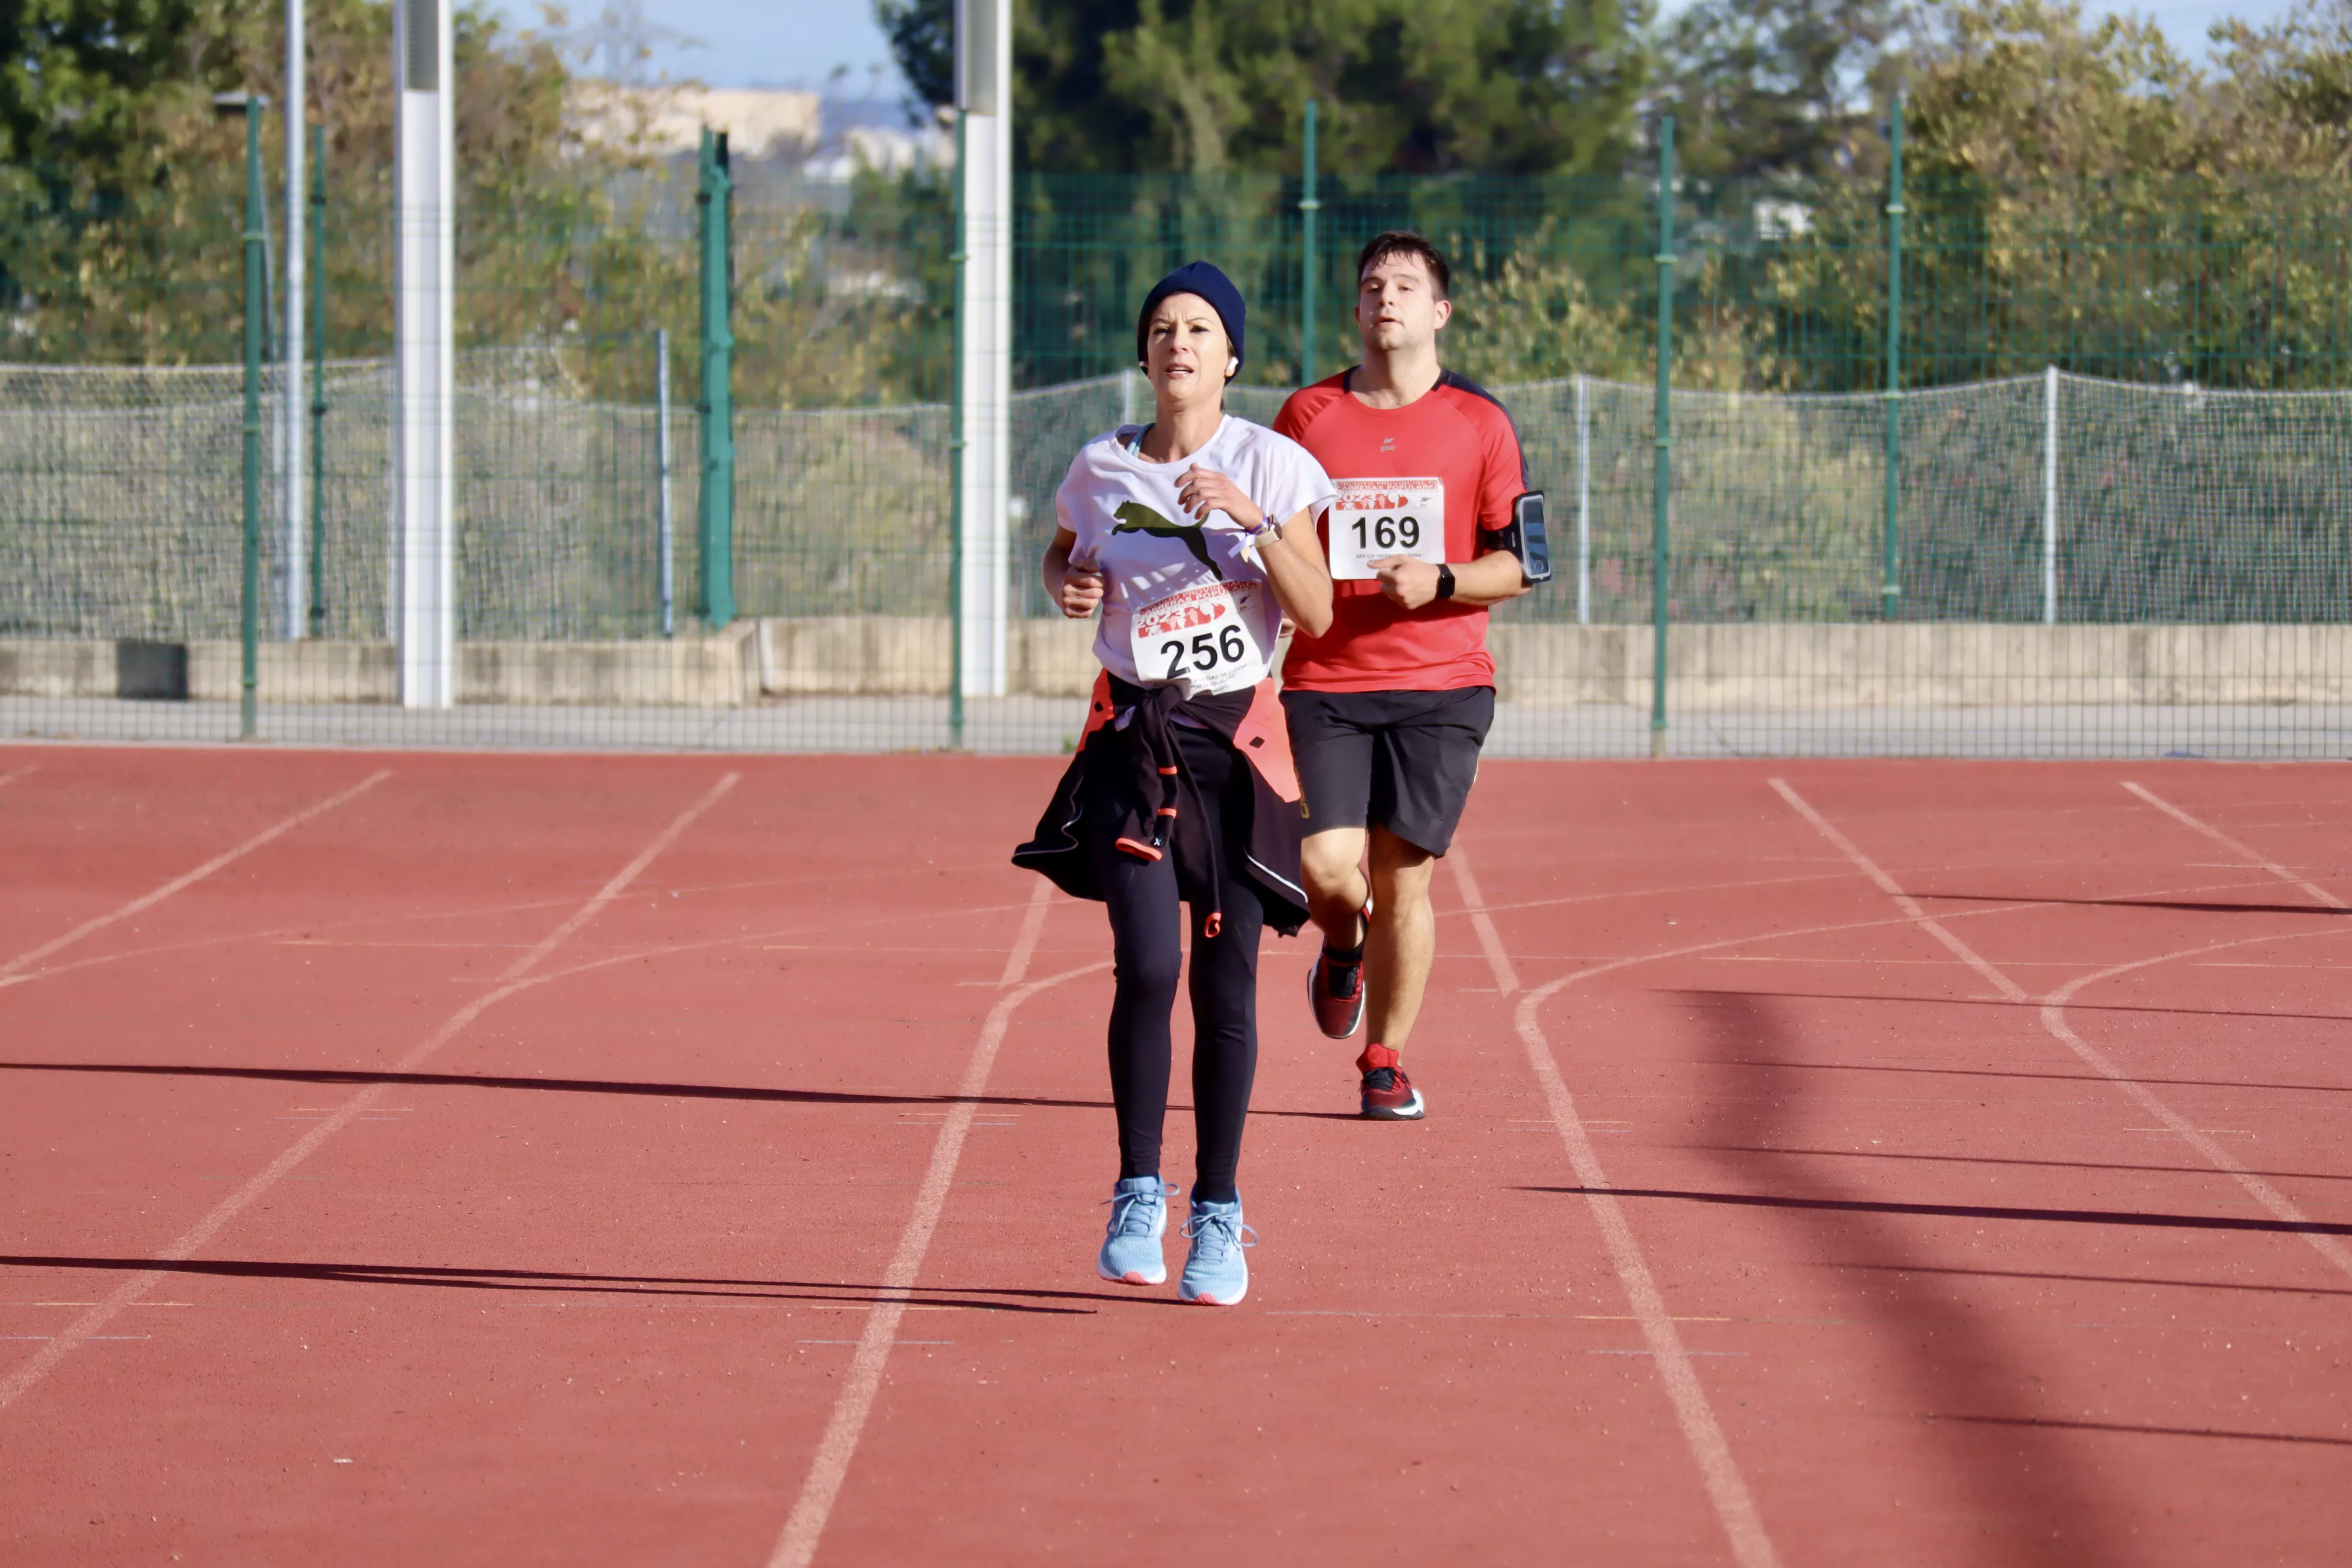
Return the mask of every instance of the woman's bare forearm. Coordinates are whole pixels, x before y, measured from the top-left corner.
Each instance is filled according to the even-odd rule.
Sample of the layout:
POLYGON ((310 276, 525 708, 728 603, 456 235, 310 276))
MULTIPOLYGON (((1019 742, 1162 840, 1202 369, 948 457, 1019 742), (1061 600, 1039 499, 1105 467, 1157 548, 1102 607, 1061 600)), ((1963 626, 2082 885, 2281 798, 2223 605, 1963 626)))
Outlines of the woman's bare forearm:
POLYGON ((1312 521, 1304 510, 1278 530, 1259 541, 1258 552, 1281 608, 1309 637, 1320 637, 1328 632, 1334 617, 1332 583, 1315 543, 1312 521))
POLYGON ((1048 601, 1059 605, 1063 583, 1069 565, 1070 545, 1057 540, 1050 543, 1044 554, 1041 566, 1043 584, 1048 601))

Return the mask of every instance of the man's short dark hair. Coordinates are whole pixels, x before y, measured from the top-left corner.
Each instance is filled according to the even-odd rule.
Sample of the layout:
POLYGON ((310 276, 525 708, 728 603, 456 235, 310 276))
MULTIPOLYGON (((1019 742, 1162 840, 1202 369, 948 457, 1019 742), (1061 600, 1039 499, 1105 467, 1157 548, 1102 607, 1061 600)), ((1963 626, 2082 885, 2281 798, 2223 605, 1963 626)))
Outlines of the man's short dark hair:
POLYGON ((1360 283, 1365 272, 1378 263, 1398 257, 1411 257, 1420 260, 1434 283, 1437 299, 1450 299, 1450 267, 1443 255, 1428 239, 1410 231, 1386 231, 1376 236, 1362 247, 1357 260, 1357 272, 1360 283))

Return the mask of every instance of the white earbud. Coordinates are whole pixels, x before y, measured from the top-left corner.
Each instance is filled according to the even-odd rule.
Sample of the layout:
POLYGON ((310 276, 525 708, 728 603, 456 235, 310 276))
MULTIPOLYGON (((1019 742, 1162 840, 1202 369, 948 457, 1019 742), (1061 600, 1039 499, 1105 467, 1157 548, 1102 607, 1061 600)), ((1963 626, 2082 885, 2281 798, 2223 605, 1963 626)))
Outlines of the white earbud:
POLYGON ((1230 358, 1225 374, 1230 377, 1237 374, 1240 363, 1239 358, 1230 358))

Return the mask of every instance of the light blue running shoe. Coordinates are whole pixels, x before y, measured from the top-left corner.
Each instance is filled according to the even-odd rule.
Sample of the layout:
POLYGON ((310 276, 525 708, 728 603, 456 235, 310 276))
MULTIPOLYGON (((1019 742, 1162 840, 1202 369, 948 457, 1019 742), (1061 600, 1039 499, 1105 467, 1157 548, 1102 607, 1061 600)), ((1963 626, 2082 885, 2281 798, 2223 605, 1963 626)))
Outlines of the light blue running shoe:
POLYGON ((1231 1307, 1243 1301, 1249 1285, 1244 1249, 1255 1245, 1255 1232, 1244 1223, 1241 1201, 1210 1202, 1192 1197, 1190 1202, 1190 1214, 1181 1230, 1192 1244, 1180 1280, 1180 1300, 1231 1307))
POLYGON ((1167 1275, 1161 1243, 1167 1222, 1166 1198, 1172 1191, 1156 1175, 1122 1179, 1115 1184, 1113 1197, 1108 1201, 1113 1211, 1097 1262, 1098 1275, 1107 1280, 1135 1285, 1164 1284, 1167 1275))

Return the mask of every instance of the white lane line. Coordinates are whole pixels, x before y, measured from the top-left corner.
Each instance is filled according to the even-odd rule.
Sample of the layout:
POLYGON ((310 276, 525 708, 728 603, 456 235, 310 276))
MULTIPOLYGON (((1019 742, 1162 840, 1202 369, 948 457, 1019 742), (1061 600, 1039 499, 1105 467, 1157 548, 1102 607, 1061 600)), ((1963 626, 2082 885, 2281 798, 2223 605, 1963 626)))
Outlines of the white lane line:
POLYGON ((1895 880, 1781 779, 1773 777, 1769 784, 1794 809, 1887 894, 1912 921, 1919 925, 2014 1004, 2027 1001, 2029 994, 1926 911, 1895 880))
MULTIPOLYGON (((373 1109, 395 1086, 381 1082, 362 1089, 226 1197, 154 1258, 157 1263, 181 1262, 192 1257, 221 1229, 339 1131, 373 1109)), ((110 1320, 167 1278, 170 1270, 155 1268, 131 1275, 26 1363, 0 1382, 0 1410, 5 1410, 48 1373, 80 1343, 94 1337, 110 1320)), ((731 772, 659 833, 652 842, 557 930, 563 936, 577 931, 588 917, 612 901, 653 859, 732 788, 740 775, 731 772)), ((491 1005, 549 977, 529 978, 524 970, 553 950, 553 942, 543 942, 509 970, 506 983, 465 1005, 388 1070, 394 1075, 410 1074, 491 1005)))
POLYGON ((2339 1238, 2313 1230, 2310 1217, 2264 1178, 2251 1171, 2209 1134, 2221 1130, 2199 1129, 2076 1035, 2064 1017, 2064 1008, 2081 988, 2139 968, 2168 962, 2183 955, 2173 953, 2118 965, 2079 978, 2051 993, 2039 1009, 2043 1026, 2085 1063, 2115 1085, 2216 1167, 2230 1175, 2255 1202, 2282 1222, 2299 1227, 2297 1233, 2338 1270, 2352 1278, 2352 1253, 2339 1238))
MULTIPOLYGON (((1675 1325, 1607 1177, 1537 1016, 1544 1001, 1563 987, 1605 971, 1596 970, 1558 979, 1524 994, 1517 1011, 1517 1026, 1549 1110, 1643 1338, 1654 1359, 1702 1480, 1739 1568, 1777 1568, 1779 1558, 1675 1325)), ((1446 858, 1466 902, 1476 908, 1497 986, 1507 994, 1518 985, 1500 941, 1485 911, 1467 858, 1457 842, 1446 858)), ((1647 959, 1608 964, 1612 969, 1647 959)))
POLYGON ((391 769, 375 772, 362 782, 288 817, 230 849, 107 914, 93 919, 56 938, 0 964, 0 986, 19 982, 23 970, 90 934, 142 911, 268 844, 303 824, 359 796, 391 775, 391 769))
POLYGON ((1002 987, 1018 984, 1024 977, 1034 953, 1054 889, 1053 885, 1041 877, 1037 881, 1014 942, 1008 954, 1004 969, 997 984, 1002 987))
POLYGON ((742 775, 729 772, 702 798, 679 816, 597 892, 552 931, 498 975, 500 984, 522 977, 619 896, 664 851, 699 817, 733 788, 742 775))
POLYGON ((844 1383, 800 1493, 769 1562, 771 1568, 806 1568, 812 1563, 877 1396, 892 1346, 947 1198, 966 1135, 1013 1012, 1031 996, 1066 981, 1110 968, 1109 961, 1099 961, 1018 986, 999 998, 986 1017, 958 1091, 959 1100, 940 1128, 927 1173, 853 1355, 844 1383))
POLYGON ((2243 858, 2245 861, 2301 889, 2326 907, 2341 910, 2350 907, 2340 898, 2167 801, 2135 782, 2124 781, 2121 787, 2187 826, 2243 858))
POLYGON ((14 770, 5 773, 0 773, 0 787, 4 787, 27 775, 37 769, 33 767, 26 767, 14 770))
MULTIPOLYGON (((2253 1173, 2189 1121, 2076 1034, 2063 1016, 2068 1001, 2084 986, 2146 967, 2244 943, 2231 942, 2201 946, 2137 960, 2086 974, 2053 991, 2040 1003, 2039 1018, 2046 1032, 2203 1156, 2217 1170, 2231 1176, 2254 1201, 2281 1221, 2298 1227, 2298 1234, 2336 1268, 2352 1277, 2352 1251, 2334 1237, 2315 1231, 2313 1219, 2264 1179, 2253 1173)), ((2023 1005, 2032 1000, 2027 992, 1919 909, 1885 871, 1818 813, 1782 779, 1768 781, 1778 793, 1905 909, 1907 914, 1998 986, 2011 1001, 2023 1005)), ((2329 896, 2281 868, 2279 874, 2325 899, 2329 896)))
POLYGON ((1634 887, 1613 891, 1562 896, 1488 907, 1494 912, 1517 911, 1591 902, 1616 902, 1630 899, 1664 897, 1693 893, 1703 893, 1827 880, 1844 874, 1843 870, 1781 877, 1656 887, 1634 887))
POLYGON ((1448 859, 1500 994, 1510 995, 1520 984, 1476 882, 1466 854, 1450 852, 1448 859))

